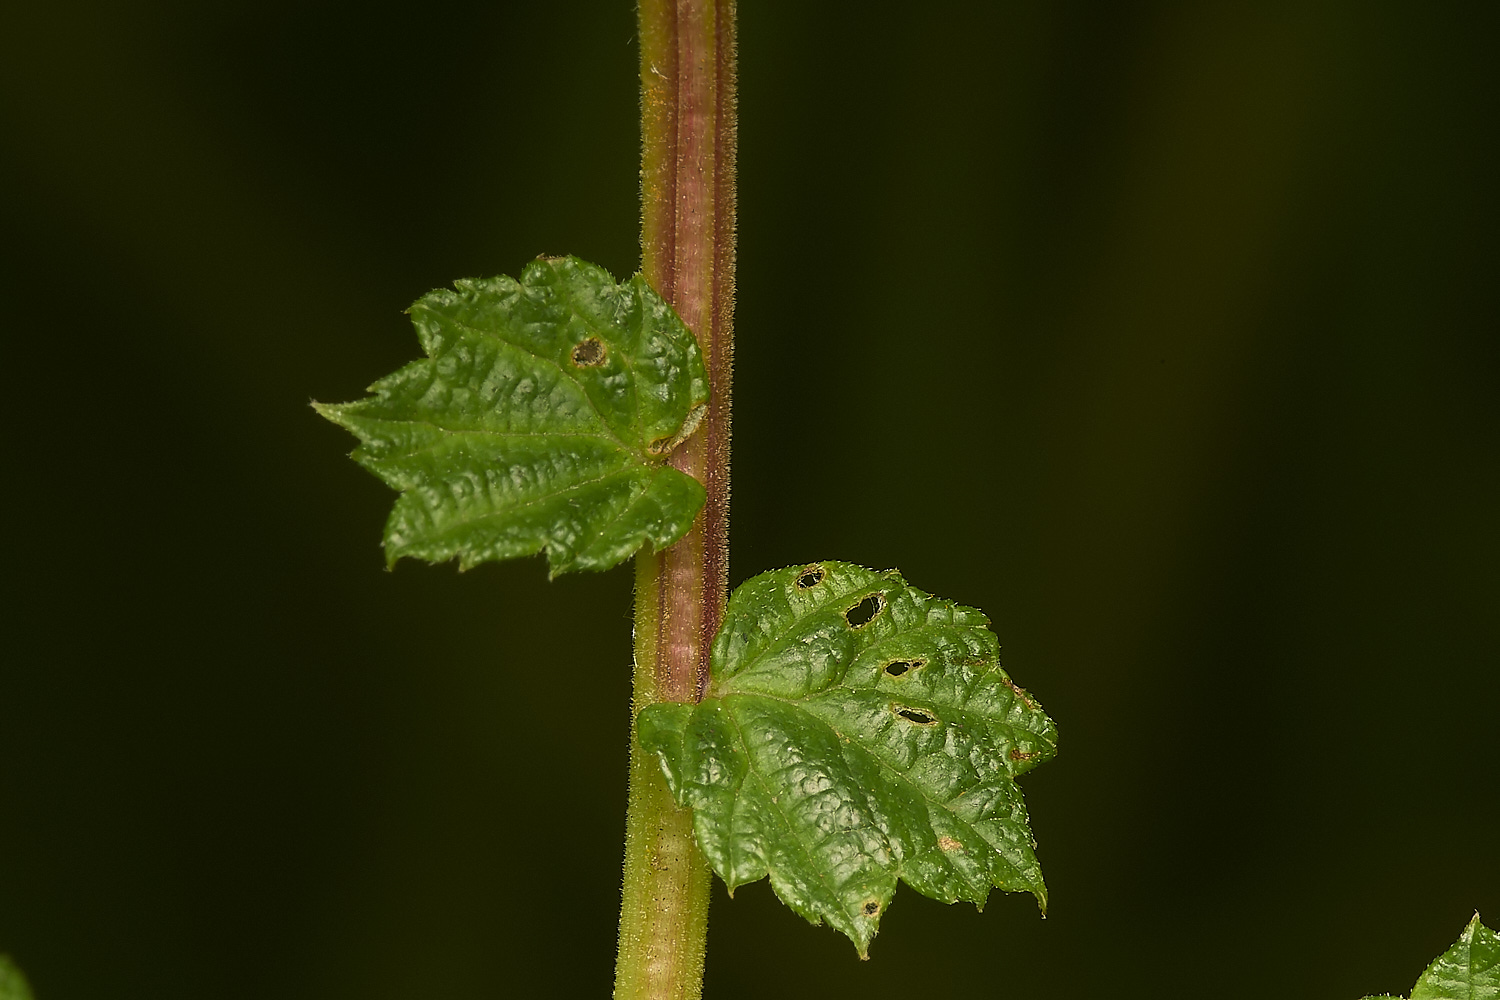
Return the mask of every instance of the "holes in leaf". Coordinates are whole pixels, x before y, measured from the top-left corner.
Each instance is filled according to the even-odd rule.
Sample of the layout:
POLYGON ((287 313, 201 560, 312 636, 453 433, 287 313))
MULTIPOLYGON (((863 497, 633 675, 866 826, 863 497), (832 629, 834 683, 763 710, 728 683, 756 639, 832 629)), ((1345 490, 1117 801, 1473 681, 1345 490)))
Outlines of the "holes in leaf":
POLYGON ((795 583, 799 590, 807 590, 821 583, 826 574, 823 567, 815 564, 805 567, 795 583))
POLYGON ((891 677, 899 677, 923 666, 925 661, 917 660, 897 660, 884 665, 884 673, 891 677))
POLYGON ((606 362, 607 352, 603 343, 596 337, 588 337, 573 348, 571 354, 572 363, 577 367, 600 367, 606 362))
POLYGON ((896 715, 914 724, 926 726, 936 725, 940 720, 935 716, 925 711, 893 704, 891 708, 896 715))
POLYGON ((880 907, 880 901, 872 899, 864 903, 862 909, 864 915, 872 917, 879 913, 880 907))
POLYGON ((846 611, 844 616, 849 626, 856 629, 865 626, 885 609, 885 593, 876 593, 865 598, 857 604, 846 611))
POLYGON ((672 438, 668 437, 661 437, 651 442, 648 446, 648 452, 653 455, 657 456, 665 454, 671 448, 672 438))

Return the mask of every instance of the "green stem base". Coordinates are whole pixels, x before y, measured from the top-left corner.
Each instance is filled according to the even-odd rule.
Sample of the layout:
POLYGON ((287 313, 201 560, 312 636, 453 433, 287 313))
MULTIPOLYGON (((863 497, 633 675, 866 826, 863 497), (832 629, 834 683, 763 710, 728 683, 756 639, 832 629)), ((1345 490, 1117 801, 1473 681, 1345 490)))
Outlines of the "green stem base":
POLYGON ((693 840, 691 811, 676 808, 655 755, 643 751, 636 741, 634 719, 646 705, 656 701, 656 616, 662 556, 644 553, 637 557, 637 600, 635 694, 632 709, 631 744, 622 907, 614 1000, 698 1000, 702 995, 710 871, 693 840))

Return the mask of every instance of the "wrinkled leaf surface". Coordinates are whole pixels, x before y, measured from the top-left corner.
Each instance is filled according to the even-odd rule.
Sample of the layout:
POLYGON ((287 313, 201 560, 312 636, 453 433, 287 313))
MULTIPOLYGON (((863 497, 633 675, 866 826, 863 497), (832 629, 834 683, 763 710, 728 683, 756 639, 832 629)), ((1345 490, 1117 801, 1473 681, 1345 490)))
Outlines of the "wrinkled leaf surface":
POLYGON ((1055 755, 1055 726, 1032 697, 1013 684, 998 664, 998 644, 985 615, 911 588, 895 571, 881 573, 837 561, 767 572, 735 590, 712 650, 710 691, 699 705, 660 703, 646 707, 638 721, 640 743, 659 754, 674 798, 694 811, 694 832, 710 863, 731 889, 769 875, 774 890, 795 912, 843 931, 864 955, 900 879, 932 899, 983 903, 992 887, 1033 893, 1045 908, 1046 892, 1016 777, 1055 755))
POLYGON ((705 499, 698 481, 664 464, 667 453, 696 427, 708 398, 708 381, 697 342, 666 302, 639 275, 618 285, 603 268, 569 257, 533 261, 517 282, 507 277, 464 281, 422 297, 409 310, 426 357, 371 385, 372 397, 342 405, 315 404, 318 411, 360 438, 354 459, 401 492, 384 531, 388 562, 408 555, 436 562, 458 557, 461 567, 547 551, 551 572, 608 569, 647 544, 659 550, 683 536, 705 499))

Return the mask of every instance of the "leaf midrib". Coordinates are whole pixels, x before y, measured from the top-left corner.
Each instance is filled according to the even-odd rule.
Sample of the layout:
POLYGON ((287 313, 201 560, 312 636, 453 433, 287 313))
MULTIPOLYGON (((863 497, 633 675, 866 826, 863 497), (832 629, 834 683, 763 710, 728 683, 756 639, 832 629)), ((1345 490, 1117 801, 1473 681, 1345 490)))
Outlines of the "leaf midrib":
MULTIPOLYGON (((639 450, 620 439, 587 390, 576 377, 560 364, 508 339, 500 333, 483 330, 461 320, 444 316, 443 319, 457 328, 465 330, 480 338, 491 339, 556 370, 559 375, 575 386, 595 415, 604 431, 622 448, 645 464, 651 464, 643 450, 639 450)), ((630 373, 629 381, 630 405, 634 424, 641 421, 636 381, 636 375, 625 351, 621 350, 620 354, 623 364, 630 373)), ((569 301, 566 306, 573 315, 579 318, 583 325, 593 333, 602 332, 585 318, 569 301)), ((423 306, 431 315, 439 315, 429 307, 423 306)), ((428 358, 435 363, 436 358, 428 358)))
MULTIPOLYGON (((781 819, 791 836, 803 853, 807 869, 830 896, 837 902, 840 895, 829 883, 821 865, 816 863, 812 847, 802 835, 798 827, 792 822, 789 814, 767 783, 767 778, 756 765, 756 759, 750 752, 740 721, 730 710, 727 714, 736 731, 736 736, 745 752, 747 771, 754 774, 773 810, 781 819)), ((771 868, 769 859, 764 859, 768 874, 771 868)), ((889 840, 881 831, 889 853, 889 840)))
MULTIPOLYGON (((596 478, 571 484, 564 488, 534 497, 523 502, 508 504, 503 511, 491 511, 468 519, 455 517, 456 525, 438 530, 435 534, 438 539, 445 539, 452 531, 460 531, 473 527, 475 523, 512 514, 517 510, 535 505, 585 487, 598 484, 618 477, 635 475, 638 470, 631 467, 626 467, 596 478)), ((656 470, 645 470, 648 476, 656 470)))
MULTIPOLYGON (((959 816, 947 803, 936 800, 921 787, 884 757, 865 745, 864 741, 855 742, 854 738, 847 738, 848 742, 866 754, 885 771, 890 773, 899 784, 912 789, 927 803, 940 809, 952 816, 954 822, 972 831, 998 855, 1000 851, 984 834, 959 816)), ((739 691, 739 697, 752 698, 763 698, 786 705, 807 715, 816 723, 826 728, 842 741, 846 738, 840 731, 821 718, 803 708, 800 702, 774 696, 739 691)), ((741 744, 746 750, 746 756, 754 770, 754 759, 749 752, 748 745, 741 734, 741 744)), ((897 862, 894 866, 899 876, 904 878, 905 864, 897 862)), ((1017 778, 1007 770, 1005 780, 1015 784, 1017 778)), ((972 788, 950 801, 956 801, 971 792, 972 788)), ((766 779, 756 771, 764 788, 766 779)), ((738 722, 731 710, 730 717, 738 722)), ((726 707, 729 696, 724 696, 726 707)), ((983 784, 982 778, 976 787, 983 784)), ((887 836, 887 846, 889 850, 889 840, 887 836)))
MULTIPOLYGON (((766 641, 765 646, 752 657, 740 657, 744 665, 723 680, 726 684, 746 671, 758 660, 769 653, 772 647, 780 643, 803 621, 811 614, 821 614, 829 609, 826 605, 813 612, 800 614, 788 606, 791 619, 789 624, 766 641)), ((852 595, 866 589, 872 593, 881 592, 889 599, 890 590, 880 590, 880 585, 867 585, 842 593, 831 599, 829 603, 852 595)), ((722 683, 712 677, 715 672, 714 658, 711 652, 710 672, 715 685, 722 683)), ((721 663, 719 669, 728 669, 728 663, 721 663)), ((754 617, 736 613, 736 618, 754 617)), ((726 617, 725 627, 729 626, 730 620, 726 617)), ((909 589, 901 585, 898 589, 909 589)))

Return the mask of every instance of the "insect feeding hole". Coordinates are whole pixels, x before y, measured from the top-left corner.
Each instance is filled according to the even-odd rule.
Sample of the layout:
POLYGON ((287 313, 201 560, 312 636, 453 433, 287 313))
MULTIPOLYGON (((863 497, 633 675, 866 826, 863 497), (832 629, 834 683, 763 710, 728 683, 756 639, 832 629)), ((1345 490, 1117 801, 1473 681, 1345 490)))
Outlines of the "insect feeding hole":
POLYGON ((895 677, 899 677, 922 666, 925 661, 915 660, 911 661, 897 660, 889 663, 884 667, 884 671, 888 676, 895 677))
POLYGON ((857 629, 866 625, 882 612, 885 608, 885 595, 881 593, 876 593, 865 598, 845 612, 846 621, 851 628, 857 629))
POLYGON ((822 566, 816 565, 811 565, 804 568, 796 581, 796 585, 799 590, 807 590, 821 583, 826 574, 822 566))

